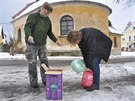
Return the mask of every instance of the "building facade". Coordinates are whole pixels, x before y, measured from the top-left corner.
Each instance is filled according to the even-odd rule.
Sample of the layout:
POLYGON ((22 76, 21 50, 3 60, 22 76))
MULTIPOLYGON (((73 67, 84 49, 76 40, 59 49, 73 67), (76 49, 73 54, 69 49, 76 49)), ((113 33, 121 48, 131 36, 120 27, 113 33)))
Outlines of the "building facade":
POLYGON ((135 22, 134 22, 125 30, 121 39, 122 44, 121 48, 122 46, 122 50, 127 50, 125 51, 131 50, 135 50, 135 22))
MULTIPOLYGON (((72 47, 68 44, 66 40, 66 36, 68 32, 69 31, 73 29, 78 30, 85 27, 93 27, 98 29, 105 33, 106 35, 110 37, 111 36, 108 27, 108 16, 111 14, 112 10, 107 6, 103 4, 95 2, 88 1, 70 0, 71 1, 66 1, 56 2, 52 3, 53 9, 53 13, 49 15, 50 18, 52 22, 52 25, 53 31, 56 36, 63 44, 63 47, 59 47, 57 46, 48 38, 47 45, 48 51, 71 51, 78 50, 78 47, 72 47)), ((23 13, 21 16, 16 16, 18 17, 14 18, 12 22, 14 31, 14 36, 15 40, 17 40, 20 47, 25 47, 24 36, 25 38, 24 30, 24 26, 27 18, 29 14, 33 13, 38 11, 40 7, 43 2, 41 4, 40 1, 36 2, 26 9, 23 13), (38 7, 30 11, 29 10, 30 7, 34 6, 34 5, 38 7), (28 12, 26 13, 25 14, 24 12, 28 12), (39 4, 39 6, 36 5, 39 4)))
POLYGON ((122 34, 116 30, 110 27, 109 26, 109 31, 110 35, 109 33, 110 36, 109 36, 113 42, 112 48, 112 52, 111 53, 115 55, 117 55, 121 54, 121 38, 122 34))

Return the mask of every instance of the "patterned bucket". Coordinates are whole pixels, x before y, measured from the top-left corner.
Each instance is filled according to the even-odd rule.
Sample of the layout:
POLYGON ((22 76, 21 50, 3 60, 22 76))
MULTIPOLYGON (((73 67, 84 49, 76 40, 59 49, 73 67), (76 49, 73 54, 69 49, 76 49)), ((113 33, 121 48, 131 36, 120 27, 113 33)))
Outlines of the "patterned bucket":
POLYGON ((62 78, 62 70, 58 70, 56 69, 54 70, 50 70, 45 73, 46 75, 46 99, 59 100, 63 99, 62 98, 62 92, 63 88, 62 90, 63 85, 62 78))

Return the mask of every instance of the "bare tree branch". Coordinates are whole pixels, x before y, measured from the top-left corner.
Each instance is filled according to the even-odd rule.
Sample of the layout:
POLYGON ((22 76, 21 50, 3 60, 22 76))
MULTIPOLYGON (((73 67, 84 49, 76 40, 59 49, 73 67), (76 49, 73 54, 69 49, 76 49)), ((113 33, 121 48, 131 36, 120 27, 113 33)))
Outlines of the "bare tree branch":
POLYGON ((125 7, 131 7, 135 2, 135 0, 114 0, 114 2, 119 3, 124 3, 125 7))

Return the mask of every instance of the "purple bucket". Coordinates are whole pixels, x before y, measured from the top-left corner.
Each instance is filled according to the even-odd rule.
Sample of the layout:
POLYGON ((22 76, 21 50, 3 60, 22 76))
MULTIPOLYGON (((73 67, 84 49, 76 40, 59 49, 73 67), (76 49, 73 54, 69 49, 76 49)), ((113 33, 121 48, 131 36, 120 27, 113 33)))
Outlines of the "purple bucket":
POLYGON ((62 89, 63 91, 62 86, 63 86, 62 77, 62 70, 58 70, 56 69, 54 70, 50 70, 45 73, 46 75, 46 99, 59 100, 63 99, 62 98, 62 89))

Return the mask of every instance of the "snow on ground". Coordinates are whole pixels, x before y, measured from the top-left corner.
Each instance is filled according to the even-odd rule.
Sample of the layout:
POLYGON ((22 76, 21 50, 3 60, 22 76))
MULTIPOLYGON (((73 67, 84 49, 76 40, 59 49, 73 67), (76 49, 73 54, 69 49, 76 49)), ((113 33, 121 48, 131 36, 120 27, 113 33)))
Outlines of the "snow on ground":
MULTIPOLYGON (((78 74, 73 71, 70 67, 71 66, 63 67, 64 68, 69 68, 63 72, 63 100, 61 101, 135 101, 135 62, 127 62, 129 63, 104 64, 100 64, 101 70, 101 78, 100 89, 96 91, 90 92, 87 91, 80 86, 81 76, 82 78, 82 73, 78 74)), ((45 87, 42 85, 40 76, 38 73, 40 87, 37 89, 31 89, 29 86, 29 81, 27 67, 21 67, 13 66, 12 69, 9 65, 4 67, 0 66, 0 101, 47 101, 45 97, 45 87)), ((25 59, 23 55, 16 55, 13 57, 9 55, 6 53, 1 53, 0 55, 0 59, 25 59)), ((119 57, 119 58, 131 56, 135 56, 135 52, 122 52, 122 55, 116 56, 112 56, 109 58, 115 58, 119 57)), ((51 59, 76 59, 73 57, 48 57, 51 59)))

